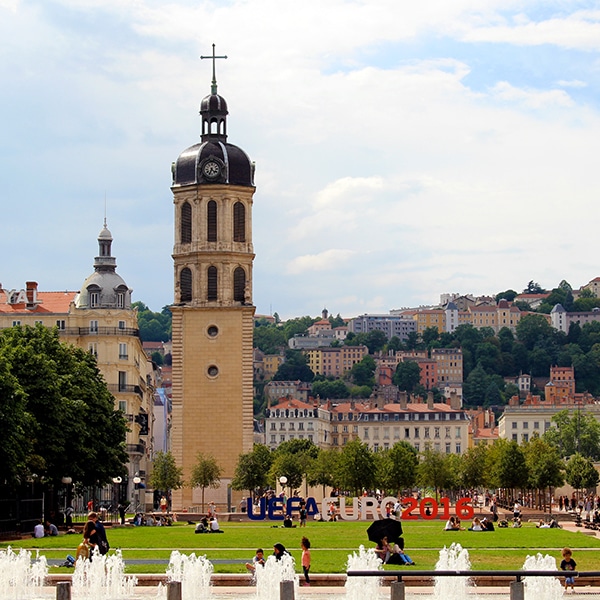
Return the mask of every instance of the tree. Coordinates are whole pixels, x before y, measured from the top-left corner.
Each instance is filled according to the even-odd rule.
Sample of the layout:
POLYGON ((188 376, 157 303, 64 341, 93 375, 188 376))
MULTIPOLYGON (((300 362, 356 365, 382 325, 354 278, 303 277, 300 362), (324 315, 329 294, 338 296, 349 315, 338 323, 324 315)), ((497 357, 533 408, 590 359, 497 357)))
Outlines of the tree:
POLYGON ((11 374, 9 362, 0 353, 0 430, 2 434, 0 438, 0 454, 3 458, 0 462, 0 481, 4 482, 10 487, 16 487, 20 482, 20 475, 27 472, 27 461, 32 449, 32 442, 28 433, 32 427, 32 418, 27 412, 27 398, 16 377, 11 374))
POLYGON ((223 470, 212 455, 205 455, 200 451, 197 456, 196 462, 192 469, 190 484, 191 488, 200 487, 202 490, 201 511, 204 512, 204 504, 205 490, 207 487, 218 488, 220 483, 220 477, 223 470))
POLYGON ((540 294, 545 293, 545 290, 536 282, 532 280, 531 280, 523 291, 523 293, 530 294, 540 294))
POLYGON ((383 331, 379 330, 372 330, 366 334, 364 345, 366 345, 371 355, 379 351, 384 347, 387 342, 387 336, 383 331))
POLYGON ((519 293, 514 290, 510 289, 506 290, 506 291, 496 294, 495 298, 496 302, 500 301, 500 300, 504 299, 510 302, 512 302, 514 299, 518 294, 519 293))
POLYGON ((253 334, 253 340, 254 347, 259 349, 266 354, 276 354, 280 352, 282 348, 287 347, 287 341, 283 329, 274 325, 266 323, 255 327, 253 334))
POLYGON ((581 410, 576 410, 574 414, 570 416, 570 412, 566 409, 557 413, 552 418, 552 422, 556 425, 544 433, 543 438, 557 448, 561 457, 567 458, 577 453, 594 460, 600 459, 600 424, 592 415, 582 414, 581 410))
POLYGON ((529 476, 524 454, 522 450, 515 441, 509 441, 502 439, 498 439, 490 449, 487 462, 488 464, 487 468, 490 479, 490 484, 494 487, 509 489, 513 490, 525 487, 528 481, 529 476))
POLYGON ((312 461, 307 477, 307 483, 312 486, 321 485, 323 488, 323 497, 327 496, 325 486, 338 487, 336 477, 338 470, 338 464, 340 453, 334 449, 321 449, 314 461, 312 461))
POLYGON ((460 479, 464 488, 469 489, 474 489, 486 486, 488 482, 486 471, 486 464, 488 452, 488 445, 479 444, 467 450, 462 457, 460 473, 460 479))
POLYGON ((520 319, 516 327, 517 339, 523 343, 528 350, 532 350, 537 342, 545 340, 552 337, 553 331, 552 327, 544 316, 535 314, 530 315, 526 315, 520 319))
POLYGON ((596 487, 600 477, 591 460, 582 456, 582 455, 576 452, 569 460, 566 465, 566 479, 567 483, 577 490, 585 489, 590 490, 596 487))
POLYGON ((328 380, 314 381, 312 387, 312 393, 314 397, 319 397, 323 399, 337 399, 348 398, 349 392, 347 385, 341 379, 337 379, 333 381, 328 380))
POLYGON ((18 441, 24 430, 28 439, 20 449, 9 449, 5 456, 11 459, 5 466, 9 480, 15 481, 14 466, 20 465, 20 480, 34 473, 49 485, 60 485, 62 477, 68 474, 79 485, 95 485, 108 483, 117 475, 125 475, 128 458, 125 448, 127 424, 121 411, 115 410, 114 401, 98 368, 94 357, 80 348, 60 342, 57 330, 37 325, 12 327, 0 332, 0 370, 2 391, 9 396, 0 400, 0 405, 14 402, 13 414, 0 416, 0 421, 9 422, 13 430, 1 434, 3 447, 9 440, 18 441))
MULTIPOLYGON (((558 452, 557 448, 539 437, 535 437, 523 446, 529 476, 529 480, 528 484, 531 489, 543 491, 549 489, 551 497, 551 488, 563 486, 564 480, 564 465, 558 452)), ((543 503, 538 494, 538 508, 545 508, 545 500, 543 503)))
POLYGON ((419 383, 420 381, 420 368, 417 362, 408 360, 399 363, 393 377, 393 383, 402 391, 412 392, 419 383))
POLYGON ((318 447, 311 441, 307 439, 292 439, 286 441, 279 445, 275 451, 270 471, 270 477, 273 482, 281 476, 287 477, 287 484, 291 490, 299 489, 305 477, 310 472, 313 461, 317 458, 319 451, 318 447))
POLYGON ((266 488, 269 482, 269 478, 268 474, 272 463, 272 456, 271 452, 267 446, 260 444, 255 444, 251 452, 240 455, 231 484, 232 489, 237 490, 248 490, 253 499, 255 494, 266 488))
POLYGON ((452 478, 452 473, 445 455, 438 451, 432 450, 429 446, 422 452, 417 472, 417 481, 420 486, 432 488, 435 492, 436 499, 438 498, 440 490, 447 487, 452 478))
POLYGON ((372 488, 375 478, 375 460, 368 446, 358 439, 353 439, 344 446, 340 454, 336 478, 340 483, 340 487, 351 492, 356 496, 360 496, 363 490, 372 488))
POLYGON ((463 396, 465 403, 466 403, 472 406, 483 406, 490 382, 490 378, 480 364, 477 364, 476 368, 471 371, 465 381, 463 387, 463 396))
POLYGON ((375 361, 372 356, 366 354, 361 361, 353 365, 350 371, 350 377, 353 383, 358 386, 369 386, 371 389, 375 383, 374 378, 374 374, 376 366, 375 361))
POLYGON ((159 313, 151 311, 143 302, 137 302, 132 303, 132 308, 137 309, 138 315, 138 324, 141 339, 145 341, 166 341, 170 339, 171 335, 171 329, 172 317, 168 306, 165 306, 159 313))
POLYGON ((286 359, 279 367, 273 378, 274 381, 292 381, 299 380, 305 382, 311 382, 314 378, 314 374, 307 364, 307 359, 301 351, 288 349, 286 352, 286 359))
POLYGON ((172 490, 176 490, 180 488, 184 485, 183 474, 183 469, 177 466, 175 459, 171 452, 158 451, 154 456, 152 471, 148 480, 148 484, 153 488, 167 493, 167 498, 169 498, 168 492, 172 490))
POLYGON ((379 453, 379 460, 377 478, 377 484, 381 487, 400 496, 402 490, 413 487, 416 481, 416 472, 418 464, 417 452, 413 446, 407 442, 397 442, 388 450, 379 453))

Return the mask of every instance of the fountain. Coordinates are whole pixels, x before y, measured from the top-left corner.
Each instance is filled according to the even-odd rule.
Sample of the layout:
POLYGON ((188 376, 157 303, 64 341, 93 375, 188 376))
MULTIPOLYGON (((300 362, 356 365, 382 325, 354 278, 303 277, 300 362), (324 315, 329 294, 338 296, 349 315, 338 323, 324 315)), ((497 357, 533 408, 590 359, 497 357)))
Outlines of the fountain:
MULTIPOLYGON (((379 594, 381 579, 378 577, 349 577, 345 584, 347 600, 363 600, 366 598, 376 598, 379 594)), ((374 570, 381 570, 383 575, 382 561, 376 554, 373 548, 366 549, 361 545, 357 553, 348 556, 347 566, 347 570, 357 571, 374 570)))
MULTIPOLYGON (((457 543, 452 543, 449 548, 445 547, 439 552, 439 558, 435 566, 435 570, 445 571, 470 570, 471 568, 468 551, 457 543)), ((444 600, 450 598, 463 598, 467 596, 469 588, 472 587, 472 581, 467 577, 440 577, 435 578, 434 589, 434 599, 444 600)))
POLYGON ((17 555, 9 546, 7 550, 0 550, 0 590, 2 590, 2 598, 6 600, 27 600, 40 595, 48 569, 46 558, 36 553, 35 559, 32 560, 32 553, 22 548, 17 555))
MULTIPOLYGON (((525 598, 530 600, 542 598, 545 600, 557 600, 563 597, 563 587, 559 581, 552 577, 535 577, 533 576, 524 578, 525 588, 525 598)), ((548 555, 543 556, 539 553, 534 556, 527 556, 522 570, 552 571, 556 571, 557 567, 555 558, 548 555)))
POLYGON ((211 578, 214 568, 211 562, 204 556, 197 556, 193 553, 190 555, 183 554, 178 551, 173 551, 170 557, 170 561, 166 573, 168 577, 169 581, 176 581, 181 582, 181 592, 182 600, 189 600, 210 598, 211 594, 211 578))
POLYGON ((95 550, 92 562, 81 558, 77 560, 72 578, 73 597, 78 599, 93 600, 105 599, 110 600, 117 600, 131 598, 138 580, 133 576, 124 575, 125 565, 120 550, 116 550, 112 555, 101 555, 95 550))
POLYGON ((283 554, 278 561, 275 556, 269 556, 266 561, 263 568, 256 569, 256 596, 262 600, 279 600, 280 596, 280 583, 286 581, 292 581, 295 589, 299 586, 299 576, 295 572, 295 560, 290 554, 283 554))

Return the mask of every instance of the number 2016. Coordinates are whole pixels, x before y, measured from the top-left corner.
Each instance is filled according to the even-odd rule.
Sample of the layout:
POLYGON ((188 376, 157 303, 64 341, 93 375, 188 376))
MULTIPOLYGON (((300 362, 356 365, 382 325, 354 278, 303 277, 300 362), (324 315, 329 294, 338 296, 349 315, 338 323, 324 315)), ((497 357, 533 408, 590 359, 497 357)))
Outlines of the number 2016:
MULTIPOLYGON (((420 517, 424 519, 436 519, 447 520, 450 515, 450 500, 446 497, 440 498, 439 503, 433 497, 427 497, 420 500, 413 498, 405 498, 402 502, 404 506, 401 517, 405 520, 416 520, 420 517), (412 512, 418 508, 418 515, 412 512)), ((455 511, 457 516, 462 519, 472 519, 474 515, 474 511, 471 498, 461 498, 456 503, 455 511)))

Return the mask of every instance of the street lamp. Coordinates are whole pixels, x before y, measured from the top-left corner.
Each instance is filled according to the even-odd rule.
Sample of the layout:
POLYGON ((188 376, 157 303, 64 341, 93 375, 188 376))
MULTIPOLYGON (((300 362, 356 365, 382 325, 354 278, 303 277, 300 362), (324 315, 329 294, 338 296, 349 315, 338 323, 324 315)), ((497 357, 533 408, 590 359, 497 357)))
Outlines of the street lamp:
POLYGON ((136 514, 138 512, 139 500, 139 485, 141 482, 141 478, 137 475, 135 475, 133 479, 134 486, 135 492, 135 504, 136 502, 135 510, 136 514))
POLYGON ((72 477, 68 476, 63 476, 61 480, 62 483, 65 487, 65 501, 64 506, 65 524, 69 529, 72 524, 72 520, 73 508, 71 505, 71 491, 72 477))

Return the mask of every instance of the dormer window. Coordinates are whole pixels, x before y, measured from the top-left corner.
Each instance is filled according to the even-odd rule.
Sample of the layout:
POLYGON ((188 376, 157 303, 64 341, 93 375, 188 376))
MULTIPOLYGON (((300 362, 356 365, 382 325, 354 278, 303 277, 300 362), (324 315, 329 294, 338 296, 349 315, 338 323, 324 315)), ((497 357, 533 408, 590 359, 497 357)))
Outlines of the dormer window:
POLYGON ((89 297, 89 304, 90 308, 95 308, 99 306, 99 299, 100 295, 99 292, 90 292, 89 297))
POLYGON ((125 307, 125 293, 123 292, 118 292, 117 295, 117 308, 122 309, 125 307))

